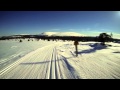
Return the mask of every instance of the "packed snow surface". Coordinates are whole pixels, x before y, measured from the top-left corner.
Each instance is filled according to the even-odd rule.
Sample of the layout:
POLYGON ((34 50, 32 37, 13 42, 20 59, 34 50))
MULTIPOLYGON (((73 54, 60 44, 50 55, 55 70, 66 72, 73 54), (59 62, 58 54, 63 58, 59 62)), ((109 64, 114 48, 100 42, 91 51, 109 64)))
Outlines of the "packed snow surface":
POLYGON ((99 42, 79 42, 78 49, 78 57, 76 57, 75 52, 75 46, 73 45, 74 41, 64 41, 66 42, 60 41, 45 41, 41 40, 37 41, 35 40, 31 41, 23 40, 23 42, 21 42, 13 40, 8 40, 4 41, 0 41, 0 79, 120 79, 120 43, 115 43, 109 42, 111 43, 106 43, 106 47, 99 44, 99 42))

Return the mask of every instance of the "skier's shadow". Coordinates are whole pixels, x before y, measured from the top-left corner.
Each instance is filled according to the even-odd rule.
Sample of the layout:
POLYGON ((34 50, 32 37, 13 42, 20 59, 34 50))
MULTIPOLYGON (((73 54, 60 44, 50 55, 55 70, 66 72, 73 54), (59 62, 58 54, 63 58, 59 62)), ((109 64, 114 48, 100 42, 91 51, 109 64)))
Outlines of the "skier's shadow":
MULTIPOLYGON (((86 54, 89 53, 93 53, 97 51, 98 50, 105 49, 106 47, 107 46, 102 46, 102 44, 99 48, 97 42, 96 44, 89 44, 90 47, 92 47, 92 49, 89 49, 81 51, 79 52, 78 50, 78 54, 84 54, 82 53, 86 54)), ((75 53, 75 52, 74 51, 74 53, 75 53)))

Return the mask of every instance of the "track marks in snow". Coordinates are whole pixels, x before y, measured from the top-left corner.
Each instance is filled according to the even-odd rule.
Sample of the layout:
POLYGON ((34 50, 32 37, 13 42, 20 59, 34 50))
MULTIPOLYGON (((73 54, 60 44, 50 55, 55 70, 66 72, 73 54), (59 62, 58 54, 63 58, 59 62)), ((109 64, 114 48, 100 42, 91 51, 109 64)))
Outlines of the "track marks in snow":
MULTIPOLYGON (((108 56, 107 57, 105 53, 98 52, 100 51, 98 49, 97 52, 87 53, 87 54, 83 52, 84 53, 79 53, 78 57, 76 57, 74 52, 75 50, 74 46, 67 42, 63 43, 59 43, 59 42, 53 45, 49 45, 38 49, 26 55, 9 66, 4 69, 0 71, 0 78, 9 78, 28 79, 69 79, 81 79, 79 78, 88 79, 108 79, 120 78, 120 63, 119 58, 120 58, 118 54, 116 55, 117 54, 107 53, 111 55, 108 56)), ((82 46, 82 44, 80 44, 78 48, 80 52, 84 50, 90 49, 92 48, 88 45, 90 44, 84 44, 87 46, 82 46)))
POLYGON ((36 79, 34 78, 39 79, 64 79, 77 78, 74 75, 73 69, 69 64, 65 58, 65 57, 63 58, 59 53, 58 55, 58 50, 56 48, 57 45, 50 45, 45 47, 44 47, 30 53, 19 60, 15 62, 6 68, 1 71, 0 74, 0 78, 7 78, 5 79, 9 78, 18 79, 16 78, 21 79, 36 79))

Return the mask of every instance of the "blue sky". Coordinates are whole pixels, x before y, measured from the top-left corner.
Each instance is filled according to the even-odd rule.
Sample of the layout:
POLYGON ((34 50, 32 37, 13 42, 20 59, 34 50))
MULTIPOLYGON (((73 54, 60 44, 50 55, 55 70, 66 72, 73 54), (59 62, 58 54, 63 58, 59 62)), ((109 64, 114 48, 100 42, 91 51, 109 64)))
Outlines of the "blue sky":
POLYGON ((120 11, 0 11, 0 36, 5 35, 22 34, 38 34, 44 32, 76 32, 87 35, 99 35, 99 33, 104 32, 111 32, 118 35, 119 37, 120 31, 120 11))

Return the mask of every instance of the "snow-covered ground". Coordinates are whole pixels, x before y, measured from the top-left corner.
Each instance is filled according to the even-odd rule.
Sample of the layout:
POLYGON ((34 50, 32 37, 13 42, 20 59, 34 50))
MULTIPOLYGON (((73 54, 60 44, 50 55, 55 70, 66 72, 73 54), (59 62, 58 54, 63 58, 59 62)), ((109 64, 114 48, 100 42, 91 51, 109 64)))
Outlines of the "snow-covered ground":
POLYGON ((32 40, 28 41, 28 39, 22 40, 23 42, 20 43, 19 40, 1 40, 0 43, 0 70, 7 65, 12 62, 22 57, 28 53, 37 49, 38 48, 44 47, 45 46, 49 44, 53 44, 55 42, 49 42, 49 43, 45 41, 41 40, 42 41, 37 41, 33 39, 33 42, 32 40))
POLYGON ((41 41, 43 40, 37 41, 29 41, 25 40, 21 43, 17 41, 0 41, 0 78, 3 79, 120 79, 120 44, 118 43, 107 43, 107 46, 101 46, 99 43, 95 42, 79 42, 78 49, 78 57, 76 57, 75 52, 75 48, 73 44, 73 41, 65 41, 67 42, 59 41, 41 41), (13 57, 17 57, 18 58, 13 58, 13 57))

